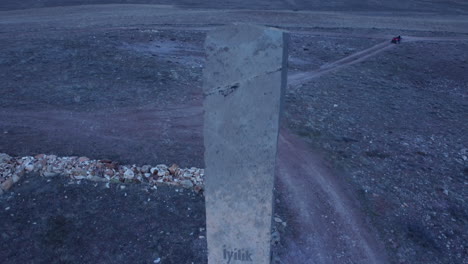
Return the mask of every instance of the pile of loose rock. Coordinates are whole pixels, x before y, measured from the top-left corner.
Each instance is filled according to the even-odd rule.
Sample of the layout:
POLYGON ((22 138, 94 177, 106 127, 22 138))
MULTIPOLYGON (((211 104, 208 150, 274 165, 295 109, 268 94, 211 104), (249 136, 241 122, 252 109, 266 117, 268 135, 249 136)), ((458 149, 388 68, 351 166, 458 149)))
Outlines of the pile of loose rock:
POLYGON ((65 176, 77 180, 88 180, 115 183, 145 183, 151 186, 162 185, 173 185, 195 190, 197 192, 202 192, 203 188, 204 174, 204 170, 197 168, 181 168, 175 164, 169 167, 165 165, 150 166, 150 165, 139 166, 133 165, 120 165, 116 162, 108 160, 91 160, 86 157, 59 157, 55 155, 50 155, 40 154, 35 156, 17 157, 12 157, 4 153, 0 153, 0 194, 8 190, 27 173, 33 173, 38 174, 44 177, 65 176))

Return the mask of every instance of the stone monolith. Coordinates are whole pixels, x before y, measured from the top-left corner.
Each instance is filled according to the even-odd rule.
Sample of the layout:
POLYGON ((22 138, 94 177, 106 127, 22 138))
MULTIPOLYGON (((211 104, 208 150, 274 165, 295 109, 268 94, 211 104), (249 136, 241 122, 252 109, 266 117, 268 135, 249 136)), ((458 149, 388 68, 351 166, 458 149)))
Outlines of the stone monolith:
POLYGON ((221 27, 209 32, 205 44, 207 59, 204 75, 204 108, 205 112, 204 135, 206 184, 205 188, 208 254, 208 264, 227 264, 246 263, 265 264, 270 263, 270 246, 274 177, 280 116, 283 93, 286 87, 287 69, 287 34, 279 30, 243 24, 221 27))

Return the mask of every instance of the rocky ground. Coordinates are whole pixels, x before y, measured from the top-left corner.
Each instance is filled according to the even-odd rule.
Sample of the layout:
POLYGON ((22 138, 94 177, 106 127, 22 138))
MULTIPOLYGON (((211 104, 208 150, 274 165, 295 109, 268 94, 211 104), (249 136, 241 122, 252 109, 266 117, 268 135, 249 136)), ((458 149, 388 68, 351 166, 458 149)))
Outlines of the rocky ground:
POLYGON ((464 121, 467 117, 468 74, 466 53, 460 52, 468 47, 468 43, 406 43, 339 72, 321 77, 303 86, 287 96, 287 125, 324 154, 342 173, 343 180, 354 184, 360 200, 368 214, 380 231, 395 262, 400 263, 465 263, 467 255, 466 233, 468 210, 466 206, 468 175, 467 146, 468 138, 466 132, 468 127, 464 121))
MULTIPOLYGON (((87 215, 77 215, 78 211, 94 210, 93 216, 107 215, 114 200, 127 198, 127 216, 132 215, 127 222, 115 212, 109 216, 124 222, 115 229, 122 230, 137 223, 135 232, 145 237, 114 252, 112 232, 108 227, 120 221, 103 222, 97 228, 109 233, 88 233, 80 245, 88 245, 102 234, 109 245, 101 245, 112 263, 125 263, 136 256, 135 250, 150 245, 162 245, 141 254, 147 264, 160 258, 161 263, 206 263, 206 242, 202 239, 204 218, 202 196, 179 186, 183 180, 189 180, 195 186, 202 186, 200 179, 192 177, 198 169, 179 170, 182 174, 146 164, 176 163, 183 167, 203 167, 201 78, 203 65, 202 45, 206 30, 186 27, 165 28, 148 25, 125 27, 91 27, 75 30, 26 28, 22 25, 0 28, 0 77, 2 81, 0 103, 0 151, 18 158, 5 157, 3 186, 9 185, 18 169, 27 173, 1 197, 1 219, 9 229, 1 229, 3 244, 9 244, 0 254, 12 258, 10 263, 27 262, 38 252, 43 252, 42 263, 50 262, 66 251, 71 254, 62 263, 90 263, 97 255, 83 256, 90 248, 67 250, 80 231, 94 225, 87 215), (153 217, 163 220, 152 222, 136 209, 148 199, 156 200, 153 217), (146 237, 137 224, 151 222, 152 234, 163 232, 156 238, 146 237), (47 173, 61 173, 76 179, 72 181, 65 177, 37 177, 47 173), (100 196, 108 197, 89 210, 88 206, 100 196), (57 194, 59 189, 73 194, 73 200, 57 194), (159 186, 158 181, 174 183, 176 187, 159 186), (20 247, 32 247, 39 251, 20 251, 20 247), (103 183, 86 181, 84 177, 94 179, 102 179, 103 183), (194 215, 183 218, 189 207, 194 215), (23 239, 12 237, 21 231, 23 239), (151 189, 151 182, 156 183, 157 191, 151 189), (109 161, 135 165, 118 165, 109 161), (144 188, 145 196, 137 195, 144 188), (55 201, 51 207, 46 201, 55 201), (174 218, 164 218, 172 213, 174 218), (42 214, 45 218, 35 221, 42 214)), ((466 205, 468 177, 467 115, 468 78, 466 33, 396 30, 387 28, 336 28, 287 27, 292 31, 290 49, 290 74, 317 72, 321 67, 379 44, 395 34, 403 35, 403 43, 381 51, 361 61, 322 75, 287 91, 283 127, 299 136, 304 148, 323 157, 340 184, 348 189, 350 199, 359 203, 354 209, 364 212, 369 228, 384 247, 390 263, 466 263, 468 252, 467 240, 468 212, 466 205), (435 37, 421 41, 410 41, 412 36, 435 37)), ((300 227, 304 222, 294 210, 283 182, 279 182, 275 195, 275 209, 279 218, 273 238, 277 260, 292 264, 297 259, 322 263, 351 263, 345 254, 335 262, 319 261, 302 250, 309 245, 288 243, 293 241, 307 242, 300 227)), ((296 189, 300 199, 324 199, 317 186, 308 191, 296 189)), ((118 244, 126 243, 123 234, 117 237, 118 244)))
POLYGON ((194 190, 199 193, 203 192, 203 184, 204 170, 193 167, 182 169, 174 163, 171 167, 161 164, 156 166, 144 165, 140 167, 135 165, 120 165, 116 162, 108 160, 91 160, 86 157, 59 157, 52 155, 39 154, 34 157, 28 157, 14 158, 4 153, 0 153, 0 177, 1 191, 7 191, 27 173, 34 173, 44 177, 64 176, 74 180, 89 180, 99 182, 107 182, 106 186, 110 186, 110 183, 142 183, 156 189, 158 184, 177 186, 194 190))

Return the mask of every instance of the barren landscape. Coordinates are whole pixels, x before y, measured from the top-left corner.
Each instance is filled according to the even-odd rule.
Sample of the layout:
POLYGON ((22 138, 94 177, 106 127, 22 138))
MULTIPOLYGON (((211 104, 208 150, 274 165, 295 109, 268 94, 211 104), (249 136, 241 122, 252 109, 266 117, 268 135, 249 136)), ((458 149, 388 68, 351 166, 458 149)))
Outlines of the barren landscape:
MULTIPOLYGON (((239 1, 196 3, 189 1, 140 1, 142 5, 124 5, 124 1, 102 1, 90 6, 88 1, 1 1, 0 13, 0 152, 19 157, 44 153, 62 156, 80 156, 138 166, 164 164, 203 168, 203 141, 202 74, 204 63, 203 43, 207 30, 237 21, 281 28, 290 33, 289 74, 279 146, 273 238, 274 263, 468 263, 468 209, 466 205, 468 177, 468 7, 464 1, 397 1, 393 8, 378 1, 330 1, 325 6, 317 1, 239 1), (391 37, 402 35, 401 44, 390 44, 391 37)), ((120 182, 109 184, 83 181, 79 184, 64 177, 45 178, 33 173, 26 175, 0 197, 0 242, 0 263, 207 263, 203 194, 178 187, 162 187, 155 191, 142 184, 120 182)))

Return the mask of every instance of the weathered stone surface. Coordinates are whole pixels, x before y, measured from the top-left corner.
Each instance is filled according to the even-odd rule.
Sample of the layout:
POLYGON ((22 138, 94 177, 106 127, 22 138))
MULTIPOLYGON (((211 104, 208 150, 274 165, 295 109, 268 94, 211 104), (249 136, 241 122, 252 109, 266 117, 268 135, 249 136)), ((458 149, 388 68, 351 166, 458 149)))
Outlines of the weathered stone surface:
POLYGON ((287 35, 279 30, 241 24, 221 28, 208 33, 205 45, 207 56, 207 63, 204 72, 204 95, 205 121, 204 130, 206 174, 205 192, 207 220, 208 258, 209 264, 232 263, 250 263, 261 264, 270 263, 270 247, 272 212, 272 192, 274 184, 274 172, 276 157, 282 94, 286 86, 287 62, 287 35))

